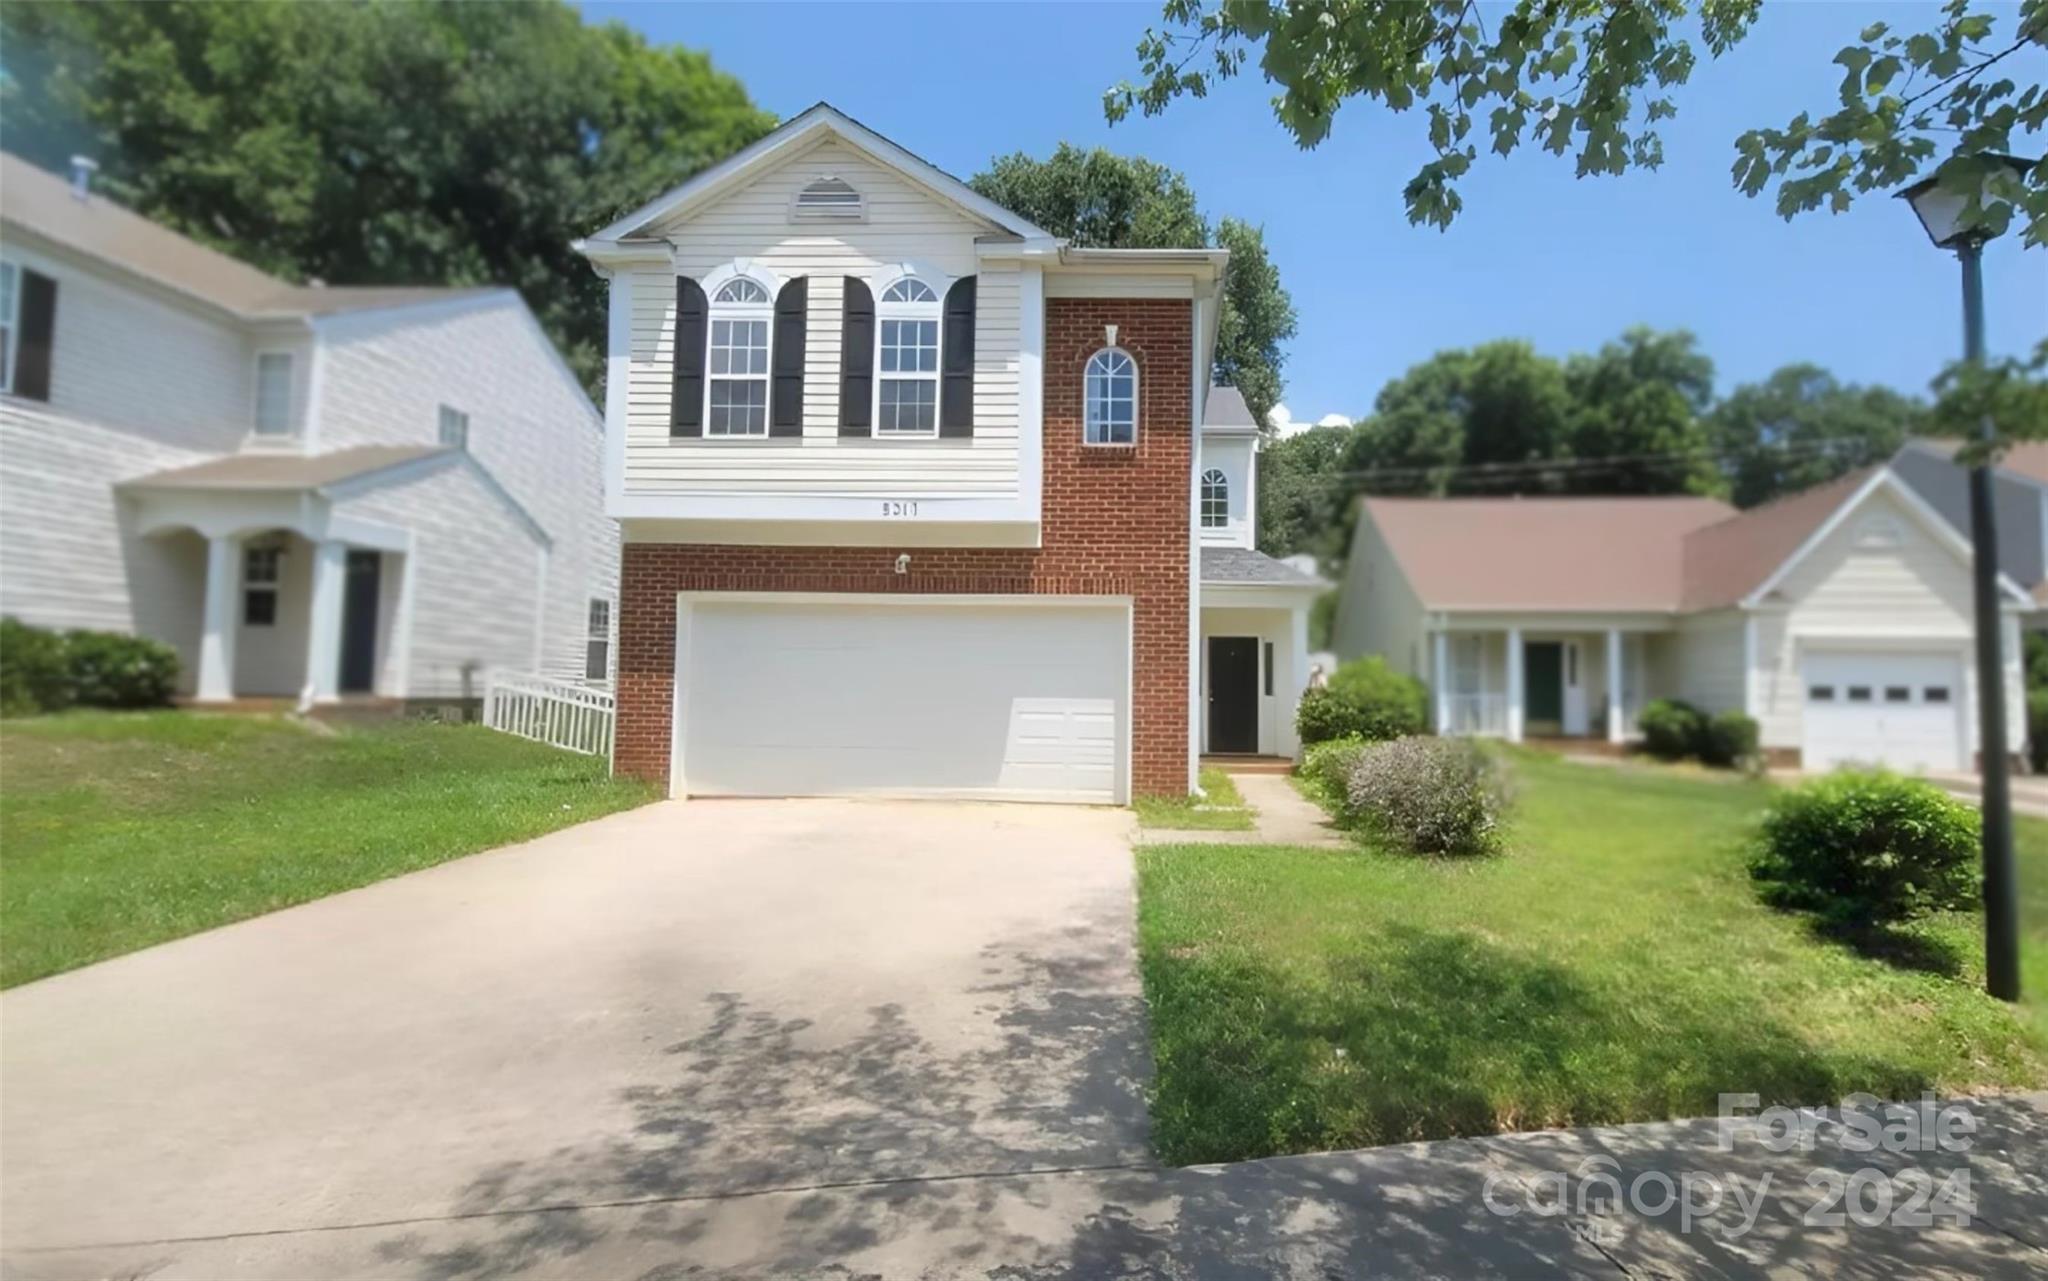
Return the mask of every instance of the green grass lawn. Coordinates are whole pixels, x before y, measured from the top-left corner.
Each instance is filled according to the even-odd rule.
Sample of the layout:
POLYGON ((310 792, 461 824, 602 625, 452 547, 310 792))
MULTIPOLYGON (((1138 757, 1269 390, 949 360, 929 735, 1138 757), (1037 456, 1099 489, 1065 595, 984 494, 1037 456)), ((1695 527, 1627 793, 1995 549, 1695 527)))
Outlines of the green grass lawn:
POLYGON ((1253 826, 1253 811, 1247 807, 1233 781, 1223 770, 1211 767, 1199 771, 1199 784, 1205 794, 1203 798, 1186 797, 1182 798, 1138 797, 1133 805, 1141 827, 1187 830, 1249 831, 1253 826))
POLYGON ((163 712, 126 714, 80 713, 0 723, 0 987, 15 984, 611 813, 652 799, 652 788, 607 777, 606 764, 475 727, 412 722, 328 731, 287 719, 163 712))
MULTIPOLYGON (((1156 846, 1139 849, 1141 958, 1155 1046, 1154 1141, 1167 1161, 1202 1162, 1511 1130, 1715 1114, 1719 1091, 1756 1091, 1765 1102, 1822 1103, 1861 1089, 1882 1096, 2027 1087, 2048 1083, 2048 1020, 1982 995, 1981 932, 1971 916, 1938 917, 1892 940, 1890 961, 1818 937, 1804 919, 1759 906, 1744 870, 1743 839, 1767 795, 1766 784, 1689 778, 1651 770, 1588 767, 1525 753, 1514 758, 1521 806, 1505 856, 1466 861, 1280 847, 1156 846)), ((2027 908, 2033 999, 2048 995, 2048 908, 2037 894, 2027 908)), ((2022 823, 2022 883, 2048 889, 2048 824, 2022 823)))

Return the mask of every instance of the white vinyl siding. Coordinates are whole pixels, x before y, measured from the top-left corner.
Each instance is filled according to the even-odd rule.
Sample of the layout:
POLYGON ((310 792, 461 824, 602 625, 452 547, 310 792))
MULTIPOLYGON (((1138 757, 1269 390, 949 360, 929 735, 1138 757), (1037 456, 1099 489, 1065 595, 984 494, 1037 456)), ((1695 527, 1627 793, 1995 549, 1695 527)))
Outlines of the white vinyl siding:
POLYGON ((1659 696, 1680 698, 1710 713, 1745 710, 1745 614, 1739 610, 1725 610, 1682 618, 1674 635, 1662 646, 1670 667, 1657 687, 1670 692, 1659 696))
POLYGON ((292 353, 267 351, 257 355, 254 418, 254 429, 258 435, 269 436, 289 435, 294 429, 294 361, 292 353))
POLYGON ((974 243, 988 228, 841 143, 831 140, 771 170, 742 189, 685 216, 667 232, 676 242, 676 269, 698 280, 739 261, 784 281, 809 277, 802 435, 750 441, 744 449, 710 439, 673 439, 669 433, 676 274, 664 265, 630 273, 632 333, 625 472, 627 494, 873 494, 904 498, 1004 496, 1017 493, 1021 275, 1015 268, 981 266, 974 243), (971 439, 910 441, 839 436, 843 280, 848 274, 866 279, 878 300, 906 261, 948 280, 977 274, 974 432, 971 439), (792 223, 788 212, 798 189, 824 176, 840 176, 860 190, 867 219, 855 224, 792 223))
POLYGON ((1370 517, 1361 509, 1348 556, 1332 638, 1332 648, 1341 662, 1372 654, 1382 655, 1398 671, 1413 675, 1433 685, 1432 654, 1425 652, 1428 642, 1423 605, 1370 517))
MULTIPOLYGON (((366 444, 432 445, 438 441, 441 406, 456 408, 470 420, 468 452, 553 538, 546 577, 545 630, 540 672, 562 680, 582 679, 589 599, 617 596, 618 526, 603 514, 601 423, 593 407, 553 355, 539 329, 513 298, 453 308, 425 308, 336 317, 320 322, 325 349, 319 449, 331 450, 366 444)), ((420 625, 433 628, 444 606, 422 590, 415 613, 420 625)), ((523 530, 503 549, 508 561, 529 559, 530 536, 523 530)), ((529 596, 524 606, 529 630, 535 604, 529 596)), ((515 666, 533 670, 531 649, 515 666)))
MULTIPOLYGON (((1766 746, 1795 747, 1803 742, 1804 656, 1819 648, 1852 644, 1897 652, 1947 650, 1968 654, 1973 633, 1970 573, 1967 563, 1937 541, 1898 500, 1880 490, 1855 512, 1785 578, 1769 606, 1756 614, 1755 682, 1762 741, 1766 746)), ((2017 750, 2025 739, 2024 690, 2019 676, 2015 621, 2006 619, 2006 642, 2008 723, 2011 745, 2017 750)), ((1963 690, 1972 741, 1976 733, 1974 660, 1963 662, 1963 690)))

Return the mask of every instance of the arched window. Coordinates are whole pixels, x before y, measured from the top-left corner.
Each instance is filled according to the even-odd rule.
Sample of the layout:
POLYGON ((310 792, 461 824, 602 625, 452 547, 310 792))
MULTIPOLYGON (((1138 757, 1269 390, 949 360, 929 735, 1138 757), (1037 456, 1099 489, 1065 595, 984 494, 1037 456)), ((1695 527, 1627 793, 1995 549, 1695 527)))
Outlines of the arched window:
POLYGON ((1134 360, 1122 350, 1112 347, 1098 351, 1087 362, 1084 379, 1084 443, 1092 445, 1134 445, 1136 436, 1137 370, 1134 360))
POLYGON ((1200 479, 1199 514, 1201 528, 1223 528, 1227 526, 1229 510, 1228 495, 1228 479, 1221 470, 1212 468, 1204 471, 1200 479))
POLYGON ((715 437, 767 436, 768 432, 770 352, 770 323, 773 311, 772 296, 765 285, 747 276, 736 276, 719 287, 711 300, 706 387, 705 435, 715 437))
POLYGON ((864 203, 860 192, 843 179, 828 176, 813 181, 798 192, 791 207, 792 221, 861 221, 864 217, 864 203))
POLYGON ((940 368, 940 297, 931 285, 914 276, 905 276, 885 288, 877 303, 877 342, 875 434, 879 437, 937 436, 940 368))

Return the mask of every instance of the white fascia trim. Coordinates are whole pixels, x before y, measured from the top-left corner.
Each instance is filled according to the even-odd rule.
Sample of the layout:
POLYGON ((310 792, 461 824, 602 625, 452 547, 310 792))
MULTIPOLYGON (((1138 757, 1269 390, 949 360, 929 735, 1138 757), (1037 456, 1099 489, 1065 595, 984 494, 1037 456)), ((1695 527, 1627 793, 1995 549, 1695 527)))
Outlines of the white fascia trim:
MULTIPOLYGON (((1737 603, 1744 608, 1756 608, 1798 566, 1847 521, 1880 488, 1899 500, 1927 534, 1950 551, 1966 568, 1972 563, 1972 545, 1916 491, 1887 467, 1880 467, 1830 514, 1765 581, 1737 603)), ((2035 602, 2001 571, 1999 578, 2001 588, 2021 610, 2033 610, 2035 602)))
POLYGON ((607 505, 607 515, 615 519, 680 520, 717 520, 774 522, 826 521, 863 523, 908 528, 935 522, 1039 523, 1037 507, 1022 494, 983 498, 962 498, 873 495, 805 495, 684 493, 672 495, 623 495, 607 505), (889 516, 883 509, 914 505, 917 516, 889 516))
POLYGON ((609 279, 604 426, 604 490, 606 511, 610 513, 625 501, 624 488, 627 424, 630 400, 632 304, 632 273, 613 273, 609 279))
POLYGON ((1018 400, 1018 476, 1019 500, 1035 525, 1043 518, 1044 420, 1043 412, 1045 321, 1044 275, 1042 265, 1026 264, 1020 270, 1018 400))
MULTIPOLYGON (((1190 796, 1198 791, 1204 720, 1203 662, 1200 619, 1203 606, 1200 568, 1202 543, 1197 534, 1200 519, 1201 427, 1209 379, 1205 358, 1191 361, 1189 456, 1186 483, 1186 517, 1183 529, 1187 533, 1189 577, 1186 653, 1187 683, 1186 708, 1187 767, 1186 790, 1190 796)), ((1208 311, 1214 305, 1209 299, 1199 296, 1191 302, 1191 340, 1197 353, 1206 351, 1204 339, 1208 311)))
POLYGON ((1290 610, 1304 608, 1327 588, 1320 586, 1233 583, 1229 584, 1203 583, 1200 588, 1200 603, 1202 608, 1270 608, 1290 610))
POLYGON ((830 133, 978 219, 1027 240, 1053 240, 1053 236, 984 197, 968 186, 821 101, 740 152, 673 188, 586 238, 586 242, 618 242, 656 220, 666 219, 721 193, 751 172, 804 149, 812 141, 830 133))

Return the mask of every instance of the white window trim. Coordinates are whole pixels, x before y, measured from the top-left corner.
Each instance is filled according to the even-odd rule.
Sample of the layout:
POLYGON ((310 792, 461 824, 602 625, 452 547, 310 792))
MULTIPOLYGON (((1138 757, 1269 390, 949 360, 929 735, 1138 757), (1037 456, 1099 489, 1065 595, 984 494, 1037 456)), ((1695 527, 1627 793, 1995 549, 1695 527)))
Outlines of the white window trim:
POLYGON ((1201 478, 1201 492, 1199 496, 1198 509, 1200 529, 1228 529, 1230 524, 1230 481, 1228 476, 1221 468, 1212 467, 1204 469, 1201 478), (1212 477, 1214 489, 1218 490, 1222 508, 1219 518, 1212 522, 1208 508, 1211 500, 1209 491, 1212 487, 1212 477))
POLYGON ((772 397, 775 333, 775 308, 782 283, 766 273, 752 269, 751 264, 735 263, 714 272, 703 282, 706 298, 706 342, 701 439, 724 442, 766 441, 772 436, 772 397), (715 375, 710 368, 711 335, 718 320, 758 320, 765 323, 767 369, 760 375, 715 375), (763 385, 763 427, 759 433, 712 432, 711 397, 714 382, 721 380, 729 382, 758 381, 763 385), (744 278, 762 288, 766 295, 766 303, 718 302, 718 294, 727 286, 744 278))
POLYGON ((950 288, 912 271, 901 271, 887 279, 876 291, 874 370, 871 411, 871 438, 878 440, 935 440, 939 434, 944 356, 944 300, 950 288), (931 373, 883 372, 881 365, 883 342, 883 322, 890 320, 932 321, 935 327, 934 368, 931 373), (933 419, 931 429, 915 431, 884 430, 882 424, 882 388, 884 380, 929 382, 933 390, 933 419), (933 301, 924 302, 881 301, 887 290, 913 278, 933 292, 933 301))
POLYGON ((12 393, 17 366, 20 335, 20 315, 24 284, 25 269, 16 259, 0 258, 0 266, 13 271, 15 280, 11 301, 10 314, 0 318, 6 327, 4 358, 4 370, 0 370, 0 392, 12 393))
POLYGON ((612 627, 613 603, 610 597, 588 597, 586 605, 586 627, 584 645, 584 679, 588 681, 605 682, 612 678, 612 627), (595 676, 590 675, 589 668, 590 646, 601 644, 604 648, 604 670, 595 676), (596 626, 592 615, 596 606, 603 605, 605 618, 602 626, 596 626))
POLYGON ((1141 373, 1138 362, 1128 350, 1118 346, 1105 346, 1090 353, 1083 366, 1082 411, 1083 445, 1090 448, 1128 449, 1136 446, 1138 442, 1141 398, 1141 373), (1088 381, 1092 367, 1097 360, 1108 354, 1120 355, 1131 364, 1132 402, 1131 439, 1127 441, 1104 440, 1090 441, 1088 417, 1089 408, 1088 381))
POLYGON ((437 406, 436 421, 436 440, 439 447, 459 449, 464 452, 469 452, 472 418, 469 412, 446 402, 439 402, 437 406), (443 432, 447 414, 453 414, 461 419, 461 441, 452 443, 446 440, 443 432))
POLYGON ((299 374, 296 350, 288 347, 260 347, 254 350, 251 368, 251 408, 250 435, 255 441, 274 442, 289 442, 301 437, 300 425, 294 413, 299 374), (268 357, 282 357, 286 360, 285 425, 281 431, 264 431, 260 421, 263 361, 268 357))

